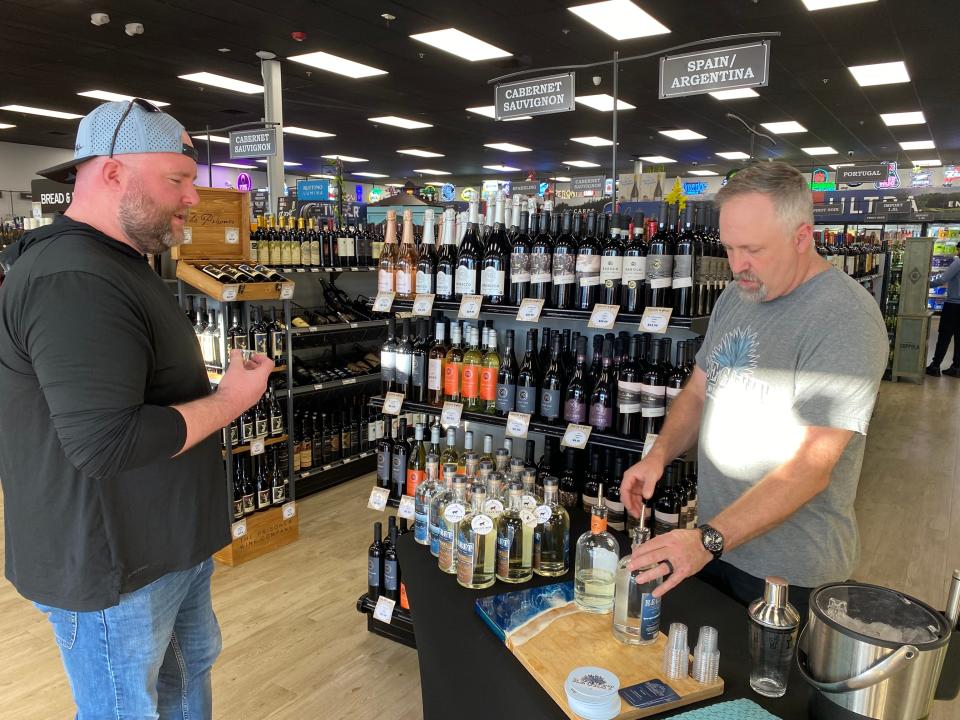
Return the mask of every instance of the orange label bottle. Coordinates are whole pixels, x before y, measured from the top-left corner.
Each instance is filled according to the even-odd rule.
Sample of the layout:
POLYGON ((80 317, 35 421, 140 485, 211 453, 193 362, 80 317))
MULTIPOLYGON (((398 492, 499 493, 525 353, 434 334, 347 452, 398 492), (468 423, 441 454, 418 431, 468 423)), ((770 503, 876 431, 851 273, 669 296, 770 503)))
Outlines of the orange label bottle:
POLYGON ((413 497, 415 495, 417 488, 426 478, 426 473, 422 470, 408 469, 406 479, 406 495, 413 497))
POLYGON ((461 386, 461 392, 464 399, 476 399, 479 395, 480 368, 475 365, 463 365, 461 375, 462 379, 461 386))
POLYGON ((454 362, 447 362, 444 368, 444 395, 449 400, 460 400, 460 384, 461 364, 454 362))
POLYGON ((591 517, 591 532, 594 534, 598 534, 607 530, 607 518, 598 514, 593 514, 591 517))
POLYGON ((495 368, 483 368, 480 373, 479 386, 479 391, 480 399, 486 401, 496 401, 496 396, 497 380, 498 374, 495 368))

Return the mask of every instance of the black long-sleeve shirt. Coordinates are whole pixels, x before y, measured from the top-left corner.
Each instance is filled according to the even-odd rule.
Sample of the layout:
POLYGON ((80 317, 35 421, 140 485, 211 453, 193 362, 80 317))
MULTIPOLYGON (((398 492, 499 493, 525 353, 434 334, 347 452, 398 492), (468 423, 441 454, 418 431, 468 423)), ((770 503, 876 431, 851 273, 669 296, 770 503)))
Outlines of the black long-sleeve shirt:
POLYGON ((138 252, 85 224, 61 216, 53 224, 28 234, 3 255, 7 273, 0 291, 0 474, 5 506, 6 576, 27 599, 68 610, 89 611, 116 605, 119 595, 143 587, 166 573, 192 567, 229 542, 228 499, 218 437, 212 436, 176 458, 186 439, 186 422, 171 406, 210 394, 210 386, 192 327, 169 290, 138 252))

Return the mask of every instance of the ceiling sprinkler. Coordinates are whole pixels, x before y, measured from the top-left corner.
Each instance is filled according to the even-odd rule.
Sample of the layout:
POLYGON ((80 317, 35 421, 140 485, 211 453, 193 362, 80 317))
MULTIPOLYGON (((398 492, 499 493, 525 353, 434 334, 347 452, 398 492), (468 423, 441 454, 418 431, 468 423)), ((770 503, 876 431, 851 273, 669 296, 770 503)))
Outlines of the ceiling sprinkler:
POLYGON ((107 24, 110 22, 110 18, 107 13, 99 12, 93 12, 90 17, 91 24, 95 26, 102 26, 107 24))
POLYGON ((302 42, 307 39, 307 33, 300 31, 295 31, 291 33, 291 37, 294 41, 298 42, 302 42))

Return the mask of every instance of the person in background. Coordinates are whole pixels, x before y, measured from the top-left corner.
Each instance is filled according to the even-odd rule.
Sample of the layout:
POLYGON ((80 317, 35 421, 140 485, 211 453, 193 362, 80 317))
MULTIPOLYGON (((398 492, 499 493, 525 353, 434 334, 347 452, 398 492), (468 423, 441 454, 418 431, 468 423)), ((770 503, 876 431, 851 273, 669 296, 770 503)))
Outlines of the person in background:
POLYGON ((931 281, 931 287, 947 286, 947 294, 942 307, 934 356, 930 364, 926 369, 926 374, 937 377, 941 375, 941 367, 952 338, 953 342, 953 359, 950 367, 942 372, 946 375, 960 378, 960 242, 956 247, 957 255, 944 272, 935 276, 931 281))
POLYGON ((888 353, 887 331, 877 302, 857 281, 836 270, 817 254, 813 239, 813 209, 808 180, 801 172, 783 163, 760 163, 739 171, 719 192, 720 232, 736 282, 723 292, 713 313, 690 380, 674 402, 662 430, 647 457, 625 471, 621 493, 630 512, 639 517, 641 503, 651 498, 666 465, 697 444, 699 481, 698 514, 704 523, 699 528, 676 530, 654 538, 633 553, 631 568, 656 566, 638 576, 638 583, 667 576, 654 595, 662 595, 695 574, 745 605, 762 596, 766 576, 784 577, 790 584, 790 600, 805 620, 810 589, 822 584, 849 579, 856 564, 859 544, 854 505, 868 427, 888 353))
POLYGON ((5 276, 0 295, 0 470, 5 506, 6 578, 50 619, 80 718, 211 718, 210 669, 221 648, 220 631, 210 603, 211 554, 230 542, 227 490, 218 431, 255 403, 264 392, 273 363, 261 355, 247 360, 236 350, 217 390, 213 395, 193 330, 172 293, 144 258, 182 243, 189 209, 198 202, 196 152, 182 125, 143 100, 104 103, 80 121, 73 159, 39 174, 54 180, 75 183, 70 207, 51 224, 25 235, 2 255, 5 276))

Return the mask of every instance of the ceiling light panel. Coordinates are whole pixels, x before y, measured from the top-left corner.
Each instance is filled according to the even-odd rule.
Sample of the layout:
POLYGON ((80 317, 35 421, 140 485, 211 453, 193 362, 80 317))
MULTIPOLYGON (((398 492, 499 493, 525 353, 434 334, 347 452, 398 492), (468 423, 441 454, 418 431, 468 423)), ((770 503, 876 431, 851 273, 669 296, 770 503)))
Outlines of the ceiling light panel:
MULTIPOLYGON (((491 105, 489 106, 481 106, 466 108, 467 111, 493 119, 495 119, 495 107, 491 105)), ((517 117, 507 118, 501 121, 507 122, 532 119, 532 116, 519 116, 517 117)))
POLYGON ((355 79, 363 78, 387 74, 387 72, 378 68, 360 63, 328 53, 320 51, 288 57, 289 60, 355 79))
POLYGON ((282 129, 284 133, 298 135, 313 138, 322 138, 335 137, 335 134, 327 132, 314 130, 292 126, 286 126, 282 129))
POLYGON ((60 119, 78 119, 83 117, 83 115, 48 109, 13 104, 0 107, 0 110, 50 117, 60 119))
POLYGON ((310 177, 314 178, 327 179, 335 180, 337 176, 329 174, 310 174, 310 177))
POLYGON ((444 157, 444 155, 439 153, 418 149, 399 149, 395 152, 402 154, 426 158, 433 158, 444 157))
POLYGON ((926 122, 925 117, 922 111, 913 111, 909 112, 889 113, 879 115, 883 122, 888 126, 896 126, 922 124, 926 122))
POLYGON ((432 127, 431 124, 395 116, 382 116, 367 118, 370 122, 389 125, 405 129, 420 129, 432 127))
POLYGON ((244 164, 240 163, 224 162, 217 162, 212 165, 218 166, 239 169, 258 169, 256 165, 244 164))
MULTIPOLYGON (((90 98, 111 102, 124 101, 128 102, 134 98, 130 96, 103 90, 90 90, 77 93, 77 95, 90 98)), ((150 103, 158 107, 162 107, 169 106, 171 103, 150 99, 145 99, 150 103)))
POLYGON ((570 182, 572 178, 563 176, 556 176, 558 177, 554 177, 550 178, 551 181, 560 182, 570 182))
POLYGON ((609 0, 571 7, 568 9, 581 18, 617 40, 623 40, 669 33, 669 29, 635 4, 629 0, 609 0))
MULTIPOLYGON (((283 165, 287 167, 297 167, 302 165, 302 163, 291 161, 283 161, 283 165)), ((267 164, 269 160, 263 159, 255 161, 259 164, 267 164)))
POLYGON ((414 169, 414 171, 425 175, 444 176, 452 175, 450 172, 433 169, 414 169))
POLYGON ((662 130, 658 132, 663 135, 679 141, 684 141, 706 139, 706 136, 689 129, 677 129, 675 130, 662 130))
POLYGON ((14 124, 0 123, 0 129, 8 129, 16 127, 16 125, 14 124))
POLYGON ((920 150, 935 149, 935 143, 931 140, 921 140, 919 141, 908 141, 899 143, 903 150, 920 150))
POLYGON ((574 167, 584 168, 593 167, 600 167, 600 164, 588 161, 582 160, 575 160, 571 161, 562 161, 562 164, 574 167))
POLYGON ((651 163, 662 164, 675 163, 677 160, 663 156, 655 155, 653 156, 646 156, 640 157, 640 160, 651 163))
POLYGON ((837 154, 837 151, 833 147, 827 146, 819 146, 815 147, 806 147, 801 149, 807 154, 813 156, 820 156, 837 154))
POLYGON ((504 165, 484 165, 483 168, 489 170, 501 172, 518 172, 521 170, 515 167, 504 165))
MULTIPOLYGON (((575 96, 576 102, 600 111, 608 112, 612 112, 614 106, 613 97, 608 94, 594 94, 594 95, 575 96)), ((617 111, 631 110, 636 108, 636 106, 621 99, 617 99, 617 111)))
POLYGON ((351 174, 355 176, 371 178, 385 178, 390 176, 388 175, 379 173, 371 172, 356 172, 351 174))
POLYGON ((496 58, 510 57, 512 54, 475 37, 454 28, 410 35, 411 38, 472 62, 496 58))
POLYGON ((229 77, 207 72, 200 72, 177 76, 181 79, 197 83, 197 84, 239 92, 245 94, 255 94, 263 92, 263 86, 229 77))
POLYGON ((875 2, 878 0, 801 0, 809 11, 816 11, 839 7, 875 2))
POLYGON ((368 160, 363 158, 344 155, 334 154, 320 156, 325 159, 334 160, 340 160, 344 162, 368 162, 368 160))
POLYGON ((506 142, 500 143, 488 143, 483 146, 485 147, 506 152, 516 153, 519 152, 528 152, 532 150, 530 148, 506 142))
POLYGON ((909 82, 911 78, 903 61, 854 66, 848 68, 859 85, 863 87, 909 82))
POLYGON ((225 136, 209 135, 193 135, 192 138, 194 139, 218 143, 225 144, 229 144, 230 142, 229 138, 225 136))
POLYGON ((688 174, 690 175, 703 177, 710 176, 717 176, 718 173, 708 170, 691 170, 688 174))
POLYGON ((924 160, 916 160, 912 162, 913 166, 918 167, 938 167, 942 164, 940 159, 926 159, 924 160))
POLYGON ((576 137, 570 138, 572 141, 595 147, 612 146, 613 142, 607 139, 601 138, 597 136, 587 136, 583 137, 576 137))
POLYGON ((726 159, 730 160, 743 159, 749 159, 750 156, 746 153, 739 151, 728 151, 726 152, 720 152, 716 153, 717 156, 726 159))
POLYGON ((741 88, 737 89, 733 89, 709 92, 709 94, 716 99, 721 100, 725 100, 744 99, 748 98, 759 97, 759 94, 751 88, 741 88))
POLYGON ((807 129, 799 123, 795 121, 781 121, 777 122, 763 123, 760 125, 774 134, 790 134, 807 132, 807 129))

